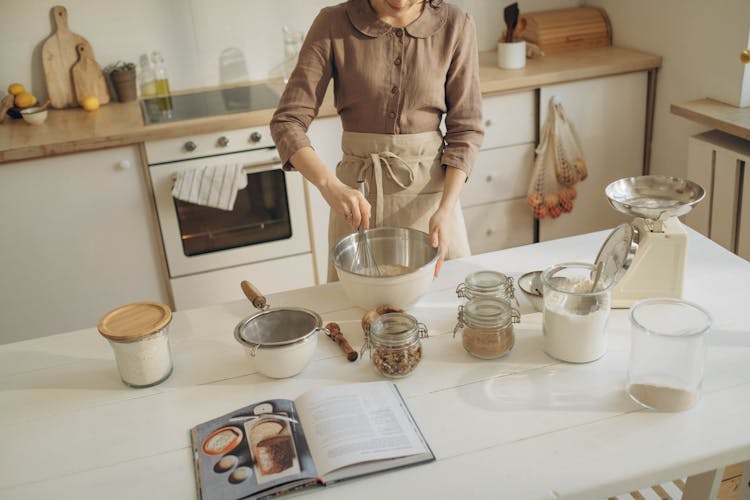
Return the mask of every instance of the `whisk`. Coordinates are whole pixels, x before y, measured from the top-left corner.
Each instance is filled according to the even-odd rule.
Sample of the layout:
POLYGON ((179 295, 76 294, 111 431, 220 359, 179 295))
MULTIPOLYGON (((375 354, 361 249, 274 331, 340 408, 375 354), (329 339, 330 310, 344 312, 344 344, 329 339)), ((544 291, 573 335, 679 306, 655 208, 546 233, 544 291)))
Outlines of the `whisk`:
MULTIPOLYGON (((371 276, 380 276, 381 274, 379 267, 373 256, 371 247, 368 240, 365 230, 361 220, 358 230, 359 234, 353 268, 360 273, 371 276)), ((363 196, 366 195, 365 188, 365 180, 357 180, 358 187, 363 196)))

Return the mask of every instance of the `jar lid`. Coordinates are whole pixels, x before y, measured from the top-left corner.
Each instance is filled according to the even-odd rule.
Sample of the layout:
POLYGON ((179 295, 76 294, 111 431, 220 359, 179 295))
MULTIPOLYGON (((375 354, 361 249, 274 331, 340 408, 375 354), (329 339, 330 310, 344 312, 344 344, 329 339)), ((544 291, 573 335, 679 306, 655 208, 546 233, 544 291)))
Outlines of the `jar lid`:
POLYGON ((631 224, 624 223, 619 225, 612 231, 603 244, 594 262, 595 266, 602 262, 602 270, 600 278, 602 281, 614 284, 621 279, 629 267, 633 257, 637 248, 637 232, 631 224))
POLYGON ((371 325, 370 334, 372 342, 378 344, 386 346, 398 346, 411 343, 417 341, 422 333, 423 325, 417 322, 416 318, 406 313, 387 313, 376 318, 371 325))
POLYGON ((172 313, 168 306, 155 302, 137 302, 118 307, 105 314, 98 323, 97 328, 101 335, 113 341, 126 342, 134 341, 148 335, 153 334, 163 329, 171 321, 172 313))
POLYGON ((481 294, 484 293, 490 293, 499 289, 505 290, 507 283, 507 276, 499 272, 488 270, 479 270, 481 271, 476 271, 466 276, 465 283, 467 287, 481 294))
POLYGON ((512 311, 510 305, 501 299, 487 297, 470 300, 463 308, 463 319, 466 324, 477 327, 494 327, 506 325, 512 323, 512 311))

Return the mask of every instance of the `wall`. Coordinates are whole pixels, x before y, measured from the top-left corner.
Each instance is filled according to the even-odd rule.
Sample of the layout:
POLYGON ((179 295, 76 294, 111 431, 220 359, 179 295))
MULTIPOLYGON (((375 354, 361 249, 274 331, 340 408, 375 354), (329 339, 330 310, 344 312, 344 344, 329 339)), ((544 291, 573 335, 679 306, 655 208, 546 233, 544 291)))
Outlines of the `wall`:
POLYGON ((652 173, 680 176, 686 176, 688 138, 692 135, 705 131, 705 127, 670 113, 670 104, 678 102, 709 97, 736 105, 750 106, 750 77, 745 77, 750 68, 739 61, 739 53, 747 47, 750 27, 750 3, 746 0, 723 0, 719 2, 700 0, 628 0, 587 0, 585 4, 602 7, 607 11, 613 26, 614 44, 657 54, 663 56, 663 64, 658 74, 651 166, 652 173))
MULTIPOLYGON (((98 64, 103 67, 118 60, 137 62, 140 54, 158 50, 162 52, 169 71, 172 88, 176 90, 216 85, 222 82, 222 69, 246 69, 247 79, 266 79, 283 60, 283 25, 295 30, 306 31, 317 13, 324 6, 336 4, 341 0, 136 0, 123 1, 68 0, 64 2, 32 0, 2 0, 4 21, 0 36, 0 91, 16 80, 31 88, 35 95, 43 99, 46 95, 41 59, 41 45, 53 31, 49 12, 52 6, 62 3, 68 10, 70 30, 91 42, 98 64)), ((495 0, 458 0, 453 2, 471 13, 477 22, 480 50, 492 50, 503 28, 502 8, 508 3, 495 0)), ((519 5, 522 12, 580 5, 581 0, 520 0, 519 5)))

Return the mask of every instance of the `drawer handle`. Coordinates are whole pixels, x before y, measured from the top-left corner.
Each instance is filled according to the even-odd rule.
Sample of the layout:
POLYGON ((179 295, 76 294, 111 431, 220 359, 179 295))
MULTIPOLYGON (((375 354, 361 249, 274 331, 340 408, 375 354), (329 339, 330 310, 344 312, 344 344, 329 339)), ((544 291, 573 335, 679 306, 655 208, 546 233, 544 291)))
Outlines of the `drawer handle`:
POLYGON ((189 152, 192 152, 196 150, 197 148, 197 144, 192 141, 187 141, 184 145, 184 149, 189 152))
POLYGON ((487 183, 491 183, 493 179, 494 178, 490 175, 487 175, 485 180, 486 180, 487 183))
POLYGON ((494 233, 494 230, 490 228, 485 230, 485 235, 489 237, 490 236, 494 233))
POLYGON ((492 119, 486 119, 484 123, 486 127, 490 127, 494 125, 494 120, 492 119))

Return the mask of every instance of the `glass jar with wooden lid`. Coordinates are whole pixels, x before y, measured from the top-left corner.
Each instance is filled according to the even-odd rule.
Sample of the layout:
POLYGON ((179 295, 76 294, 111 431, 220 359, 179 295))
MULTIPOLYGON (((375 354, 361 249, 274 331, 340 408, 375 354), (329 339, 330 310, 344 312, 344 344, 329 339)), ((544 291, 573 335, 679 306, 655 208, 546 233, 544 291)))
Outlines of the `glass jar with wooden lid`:
POLYGON ((100 320, 97 326, 99 333, 108 340, 113 350, 121 379, 127 385, 133 387, 148 387, 161 383, 171 375, 173 368, 167 334, 167 329, 172 317, 171 310, 164 304, 153 302, 139 302, 121 306, 105 314, 100 320))
POLYGON ((520 315, 504 300, 494 297, 482 297, 469 300, 466 304, 459 306, 458 321, 453 333, 454 337, 461 329, 463 347, 469 354, 482 359, 494 359, 506 355, 512 348, 515 340, 513 323, 517 323, 520 319, 520 315))

